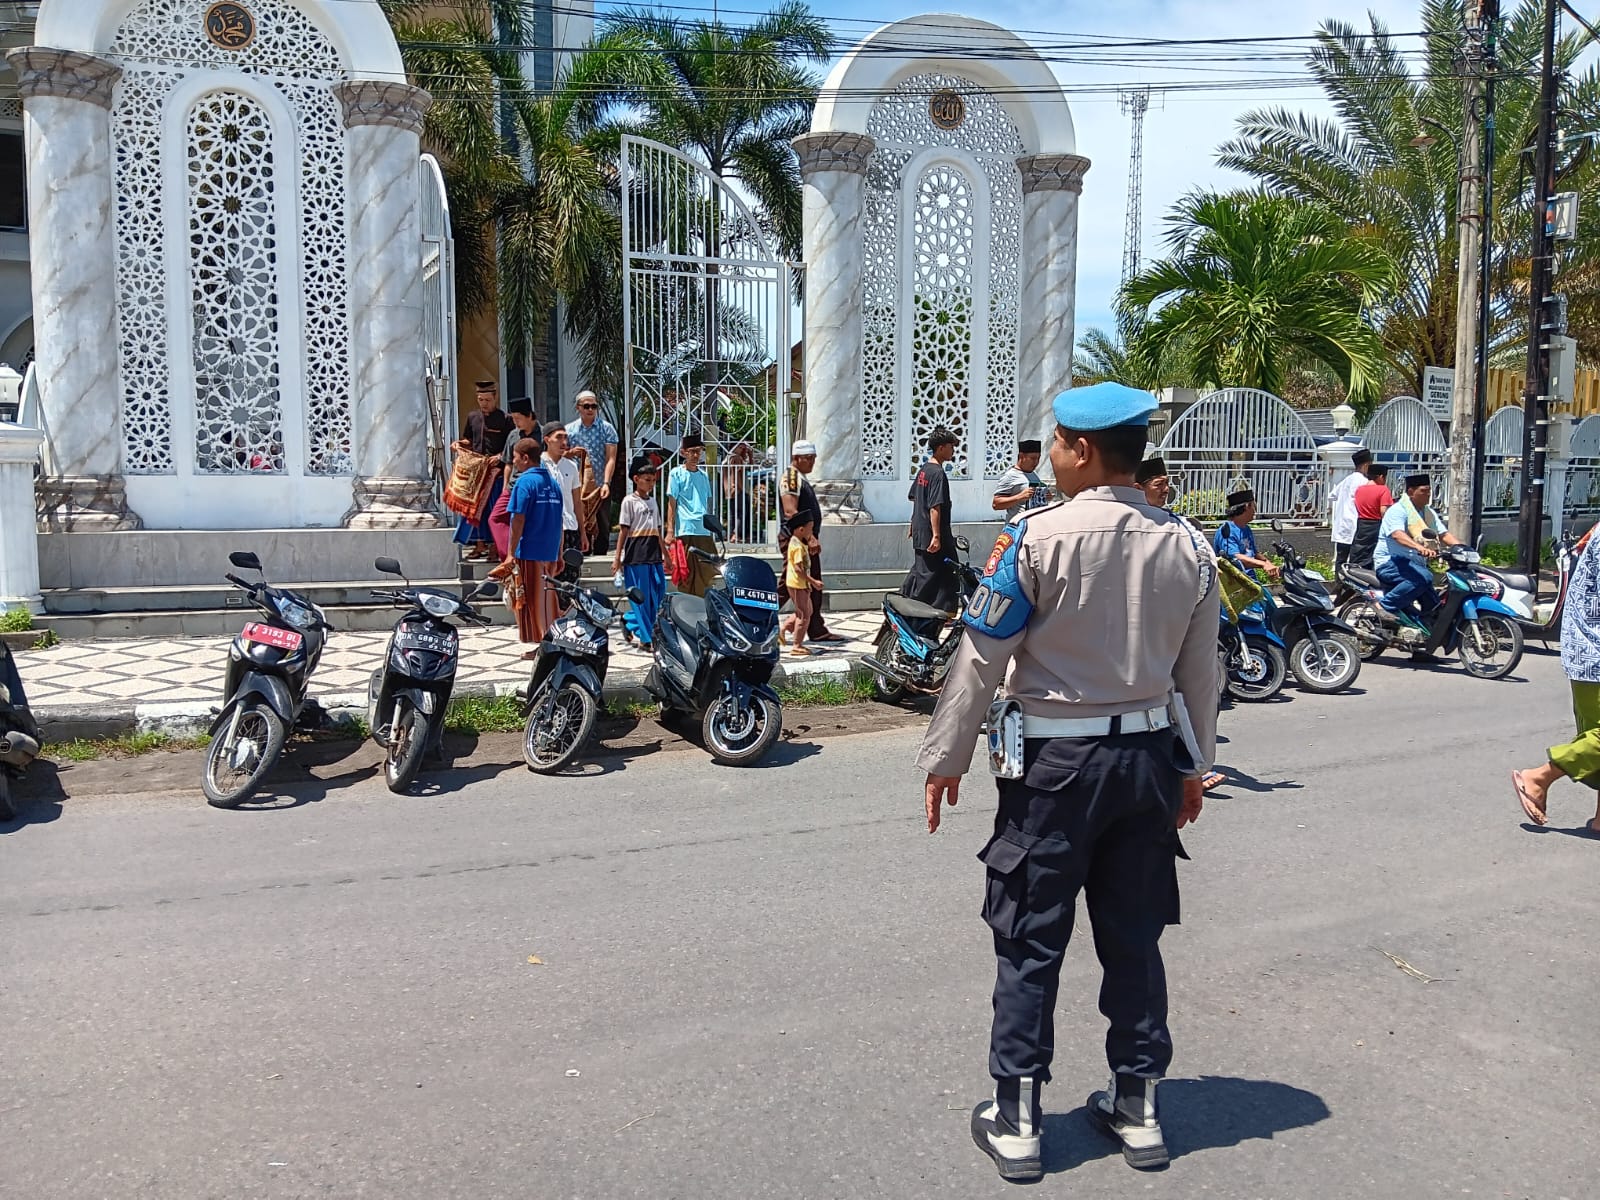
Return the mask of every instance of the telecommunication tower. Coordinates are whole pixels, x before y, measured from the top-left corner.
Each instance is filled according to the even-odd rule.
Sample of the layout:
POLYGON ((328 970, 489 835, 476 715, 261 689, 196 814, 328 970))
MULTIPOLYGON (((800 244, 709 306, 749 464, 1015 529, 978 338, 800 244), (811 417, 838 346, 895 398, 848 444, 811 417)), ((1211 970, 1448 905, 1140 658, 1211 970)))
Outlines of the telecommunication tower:
POLYGON ((1139 270, 1141 259, 1143 131, 1145 116, 1150 103, 1151 91, 1149 85, 1135 88, 1120 90, 1118 94, 1120 110, 1131 115, 1132 123, 1123 260, 1121 278, 1124 284, 1139 270))

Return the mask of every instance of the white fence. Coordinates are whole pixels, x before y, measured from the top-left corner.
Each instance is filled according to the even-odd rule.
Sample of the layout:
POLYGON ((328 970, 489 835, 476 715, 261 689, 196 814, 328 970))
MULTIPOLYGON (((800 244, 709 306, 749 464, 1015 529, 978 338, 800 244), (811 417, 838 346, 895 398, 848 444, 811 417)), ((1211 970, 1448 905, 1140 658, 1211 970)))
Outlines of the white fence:
POLYGON ((1256 493, 1259 519, 1314 525, 1324 520, 1327 472, 1312 434, 1296 411, 1275 395, 1254 389, 1233 388, 1216 391, 1201 398, 1175 421, 1159 447, 1176 492, 1178 510, 1201 520, 1222 520, 1227 493, 1248 487, 1256 493))

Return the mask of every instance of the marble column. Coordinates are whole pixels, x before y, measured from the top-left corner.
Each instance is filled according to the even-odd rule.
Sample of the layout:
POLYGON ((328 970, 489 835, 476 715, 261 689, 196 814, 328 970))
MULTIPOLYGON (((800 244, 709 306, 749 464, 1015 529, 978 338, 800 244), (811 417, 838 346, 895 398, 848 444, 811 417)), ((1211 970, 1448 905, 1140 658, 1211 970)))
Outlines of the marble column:
POLYGON ((37 534, 35 519, 34 473, 43 436, 40 430, 0 421, 0 611, 21 606, 34 613, 42 612, 37 534))
POLYGON ((122 437, 115 271, 116 250, 110 108, 120 67, 88 54, 42 47, 26 47, 8 53, 23 103, 28 179, 30 261, 37 372, 50 473, 37 484, 40 526, 48 531, 138 529, 140 520, 128 511, 121 469, 122 437))
POLYGON ((794 139, 803 179, 806 324, 805 436, 817 444, 819 453, 812 481, 827 522, 849 524, 871 522, 872 516, 861 505, 862 416, 861 375, 862 340, 862 237, 860 229, 866 169, 875 142, 863 133, 811 132, 794 139))
POLYGON ((354 459, 356 467, 353 506, 344 519, 345 526, 363 529, 426 528, 444 524, 435 502, 427 457, 429 418, 422 349, 421 239, 419 216, 419 135, 430 98, 424 90, 400 83, 357 81, 340 84, 335 89, 344 109, 348 154, 354 459))
POLYGON ((1072 385, 1078 210, 1083 178, 1090 165, 1089 159, 1075 155, 1034 155, 1018 159, 1024 195, 1023 206, 1022 295, 1019 328, 1018 438, 1036 437, 1048 440, 1055 426, 1050 406, 1055 395, 1072 385))

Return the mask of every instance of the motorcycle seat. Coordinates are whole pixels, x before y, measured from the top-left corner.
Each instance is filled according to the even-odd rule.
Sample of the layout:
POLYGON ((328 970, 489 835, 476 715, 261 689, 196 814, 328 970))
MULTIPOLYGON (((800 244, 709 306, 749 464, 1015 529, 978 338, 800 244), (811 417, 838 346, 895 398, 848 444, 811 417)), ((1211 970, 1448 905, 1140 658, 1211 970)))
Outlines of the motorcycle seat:
POLYGON ((947 612, 908 597, 896 593, 886 596, 886 603, 897 614, 909 620, 933 620, 944 621, 948 616, 947 612))
POLYGON ((685 633, 692 637, 697 637, 705 630, 707 621, 707 611, 705 599, 684 593, 671 593, 665 601, 669 618, 685 633))
POLYGON ((1359 587, 1383 589, 1385 585, 1380 581, 1375 571, 1356 567, 1345 567, 1345 576, 1351 583, 1359 587))
POLYGON ((1509 588, 1531 593, 1534 589, 1532 581, 1528 575, 1478 565, 1476 569, 1483 574, 1498 579, 1509 588))

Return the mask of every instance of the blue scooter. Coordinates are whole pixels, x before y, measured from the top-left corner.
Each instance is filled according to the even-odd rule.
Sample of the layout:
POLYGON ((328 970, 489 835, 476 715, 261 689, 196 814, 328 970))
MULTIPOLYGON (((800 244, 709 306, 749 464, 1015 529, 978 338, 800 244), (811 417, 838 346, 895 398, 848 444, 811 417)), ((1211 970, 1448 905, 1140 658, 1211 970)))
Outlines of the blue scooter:
MULTIPOLYGON (((942 686, 951 659, 963 635, 964 624, 959 620, 951 621, 945 612, 896 593, 887 593, 883 601, 884 619, 875 643, 874 653, 863 657, 862 665, 872 672, 872 687, 875 698, 886 703, 897 703, 909 693, 936 694, 942 686)), ((964 558, 956 564, 960 574, 960 611, 971 598, 981 576, 964 558)), ((956 548, 965 556, 971 545, 963 535, 955 537, 956 548)))
POLYGON ((1287 653, 1284 643, 1258 602, 1240 610, 1236 619, 1231 618, 1225 605, 1220 611, 1219 628, 1219 663, 1224 673, 1226 693, 1241 701, 1258 702, 1272 698, 1283 688, 1287 672, 1287 653))

